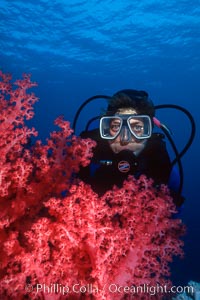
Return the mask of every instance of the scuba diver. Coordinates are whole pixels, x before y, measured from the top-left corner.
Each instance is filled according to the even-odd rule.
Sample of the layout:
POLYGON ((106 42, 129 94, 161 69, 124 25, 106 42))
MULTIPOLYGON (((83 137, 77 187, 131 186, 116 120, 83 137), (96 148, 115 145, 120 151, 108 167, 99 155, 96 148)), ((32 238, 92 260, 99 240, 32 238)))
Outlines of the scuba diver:
POLYGON ((124 181, 129 175, 133 175, 135 178, 139 178, 142 174, 147 176, 147 178, 152 178, 156 187, 158 187, 162 184, 168 185, 175 204, 180 207, 184 201, 184 197, 182 196, 183 172, 180 158, 187 150, 193 141, 195 130, 195 123, 190 113, 183 108, 173 105, 168 105, 165 107, 170 107, 182 110, 189 118, 192 124, 192 133, 188 142, 184 149, 179 154, 172 139, 169 129, 157 119, 155 117, 155 109, 162 108, 166 106, 154 106, 147 92, 130 89, 126 89, 118 92, 111 97, 107 96, 95 96, 87 100, 80 108, 75 118, 73 128, 75 129, 77 119, 80 112, 87 103, 97 98, 104 98, 108 100, 108 106, 105 115, 91 119, 100 119, 99 128, 91 130, 86 129, 79 135, 83 138, 90 138, 96 142, 96 146, 93 151, 93 156, 90 164, 85 167, 81 167, 78 177, 85 182, 91 185, 92 189, 101 196, 115 185, 121 187, 124 181), (164 139, 166 134, 176 155, 176 159, 171 163, 164 139), (160 127, 164 133, 152 133, 154 126, 160 127), (179 170, 179 174, 175 172, 173 166, 178 162, 179 170))

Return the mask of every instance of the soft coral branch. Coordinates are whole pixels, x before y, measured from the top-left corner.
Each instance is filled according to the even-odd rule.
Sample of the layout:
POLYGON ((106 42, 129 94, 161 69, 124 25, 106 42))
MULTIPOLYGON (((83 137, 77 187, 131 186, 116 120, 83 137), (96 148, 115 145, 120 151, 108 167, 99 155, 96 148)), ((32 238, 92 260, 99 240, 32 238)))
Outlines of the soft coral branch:
MULTIPOLYGON (((16 89, 11 82, 11 77, 0 72, 0 106, 2 110, 0 117, 0 218, 0 236, 2 243, 6 243, 10 241, 10 236, 9 232, 14 232, 20 244, 23 244, 26 239, 23 234, 31 225, 36 220, 41 216, 45 201, 54 196, 59 197, 63 191, 69 188, 72 172, 77 172, 81 164, 85 164, 91 156, 91 147, 95 144, 88 140, 82 141, 78 138, 72 137, 72 131, 69 126, 69 123, 60 118, 55 121, 56 125, 60 127, 60 131, 53 132, 45 145, 38 141, 32 146, 27 144, 32 136, 38 135, 34 128, 30 129, 26 126, 25 121, 33 117, 33 104, 38 100, 33 93, 30 94, 26 91, 37 84, 30 82, 30 76, 24 75, 22 80, 15 81, 16 89), (88 147, 87 152, 83 151, 88 147)), ((15 254, 15 247, 12 256, 4 247, 0 249, 2 267, 6 266, 7 260, 13 258, 15 254)))

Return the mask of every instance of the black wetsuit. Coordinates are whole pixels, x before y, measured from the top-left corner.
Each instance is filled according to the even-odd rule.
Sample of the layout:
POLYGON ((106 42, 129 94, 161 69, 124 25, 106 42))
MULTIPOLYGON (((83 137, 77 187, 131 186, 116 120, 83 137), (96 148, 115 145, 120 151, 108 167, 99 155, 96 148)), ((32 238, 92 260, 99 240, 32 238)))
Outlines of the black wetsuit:
POLYGON ((152 134, 151 138, 148 139, 145 147, 138 156, 135 156, 132 151, 126 150, 122 151, 117 154, 113 152, 109 145, 107 140, 102 139, 99 134, 99 129, 81 133, 81 138, 90 138, 96 141, 97 145, 93 151, 94 155, 89 166, 80 169, 79 176, 83 181, 90 184, 95 192, 96 192, 100 195, 104 194, 108 190, 114 185, 121 187, 123 182, 130 174, 138 178, 142 174, 146 175, 148 178, 152 178, 157 186, 162 183, 168 184, 171 168, 170 160, 162 134, 152 134))

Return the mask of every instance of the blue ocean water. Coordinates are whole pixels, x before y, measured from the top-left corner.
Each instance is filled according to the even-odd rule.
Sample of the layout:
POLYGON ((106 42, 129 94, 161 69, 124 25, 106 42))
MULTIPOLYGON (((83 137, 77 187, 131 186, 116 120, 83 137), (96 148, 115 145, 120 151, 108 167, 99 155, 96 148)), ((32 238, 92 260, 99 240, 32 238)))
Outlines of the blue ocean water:
MULTIPOLYGON (((184 194, 186 201, 180 216, 188 228, 185 238, 185 258, 181 260, 177 259, 172 266, 172 278, 175 284, 185 284, 191 279, 200 282, 200 232, 199 171, 200 167, 199 158, 199 142, 200 76, 200 0, 163 1, 149 0, 140 1, 120 0, 113 1, 109 0, 57 0, 53 1, 43 0, 34 1, 30 0, 0 0, 0 68, 5 72, 12 73, 14 79, 20 78, 23 73, 31 73, 33 80, 38 82, 38 87, 33 90, 40 99, 36 106, 36 115, 30 123, 39 131, 39 137, 44 140, 54 128, 53 121, 58 115, 64 115, 65 119, 72 121, 76 111, 83 101, 89 97, 98 94, 111 95, 120 89, 129 88, 146 90, 156 105, 169 103, 183 106, 191 112, 195 119, 197 128, 196 138, 192 146, 183 158, 184 174, 184 194)), ((179 112, 166 110, 158 113, 159 118, 172 130, 178 149, 182 149, 187 140, 190 133, 190 122, 179 112)), ((86 107, 81 114, 77 127, 77 134, 83 129, 88 119, 100 113, 107 106, 104 100, 98 100, 86 107)))

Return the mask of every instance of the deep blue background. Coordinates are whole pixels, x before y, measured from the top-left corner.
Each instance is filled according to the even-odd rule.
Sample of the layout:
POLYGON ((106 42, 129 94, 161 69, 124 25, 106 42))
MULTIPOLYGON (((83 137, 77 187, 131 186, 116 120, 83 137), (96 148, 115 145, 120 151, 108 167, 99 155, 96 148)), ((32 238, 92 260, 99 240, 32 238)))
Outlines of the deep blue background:
MULTIPOLYGON (((149 93, 155 104, 171 103, 184 106, 192 113, 196 121, 197 133, 195 141, 190 149, 183 159, 183 163, 185 172, 184 193, 186 200, 181 216, 188 229, 185 238, 185 260, 176 260, 172 267, 174 284, 185 284, 191 279, 200 282, 200 262, 199 258, 200 246, 200 204, 199 189, 200 185, 199 174, 199 117, 200 103, 200 1, 173 0, 169 1, 161 0, 112 1, 60 0, 50 1, 46 0, 30 1, 0 0, 0 69, 13 74, 14 79, 20 78, 23 73, 31 73, 33 80, 38 82, 39 87, 34 89, 36 95, 40 98, 40 102, 35 105, 36 115, 29 125, 34 125, 39 132, 39 137, 44 140, 54 128, 53 122, 56 117, 63 114, 66 119, 72 121, 75 113, 82 101, 91 96, 98 94, 104 94, 111 95, 118 90, 125 88, 144 89, 149 93)), ((190 124, 179 112, 168 111, 157 113, 161 120, 171 128, 178 148, 181 149, 186 141, 190 130, 190 124)), ((106 105, 104 101, 97 101, 84 109, 79 120, 77 134, 83 127, 89 118, 100 113, 106 105)))

